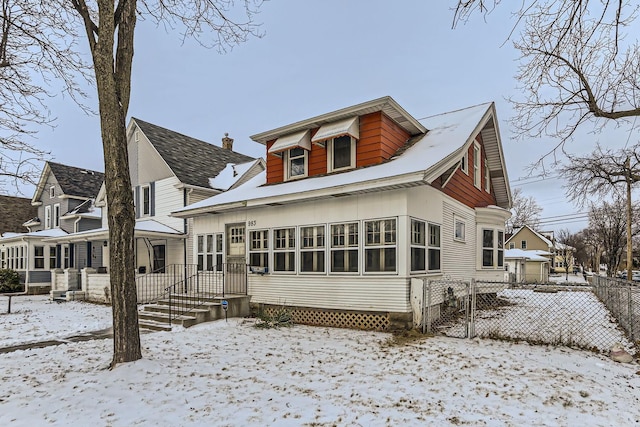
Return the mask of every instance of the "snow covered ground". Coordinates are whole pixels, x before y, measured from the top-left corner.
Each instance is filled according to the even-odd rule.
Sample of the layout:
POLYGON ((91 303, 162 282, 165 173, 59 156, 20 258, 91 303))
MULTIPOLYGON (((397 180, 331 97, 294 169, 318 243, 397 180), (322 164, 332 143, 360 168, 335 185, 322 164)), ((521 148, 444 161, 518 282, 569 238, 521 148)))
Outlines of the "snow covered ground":
MULTIPOLYGON (((568 349, 479 339, 425 338, 391 346, 390 334, 304 326, 272 330, 255 329, 251 320, 230 319, 178 330, 141 335, 144 359, 107 371, 112 349, 112 340, 96 340, 0 354, 0 426, 78 425, 111 426, 317 426, 458 425, 491 426, 625 426, 640 423, 640 367, 636 364, 618 364, 601 355, 568 349)), ((92 321, 99 328, 109 324, 109 308, 82 303, 57 304, 25 298, 23 306, 14 297, 14 314, 0 314, 1 330, 0 347, 19 342, 50 337, 55 325, 84 332, 81 322, 92 321)), ((5 311, 4 298, 0 298, 0 312, 5 311)))

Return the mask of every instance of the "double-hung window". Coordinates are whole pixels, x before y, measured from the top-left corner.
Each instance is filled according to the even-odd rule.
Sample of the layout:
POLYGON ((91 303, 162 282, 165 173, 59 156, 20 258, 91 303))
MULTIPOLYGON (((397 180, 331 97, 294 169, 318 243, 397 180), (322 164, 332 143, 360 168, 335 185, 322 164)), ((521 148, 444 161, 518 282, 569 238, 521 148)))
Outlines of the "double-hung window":
POLYGON ((358 223, 353 221, 352 223, 334 224, 331 225, 331 247, 330 251, 331 261, 331 272, 340 273, 355 273, 359 272, 358 265, 359 252, 358 223))
POLYGON ((52 269, 56 268, 57 254, 57 250, 56 246, 50 246, 49 249, 49 268, 52 269))
POLYGON ((415 220, 411 220, 411 272, 422 272, 426 270, 426 222, 415 220))
POLYGON ((37 269, 44 269, 45 265, 44 250, 44 246, 35 246, 34 249, 34 268, 37 269))
POLYGON ((488 162, 486 158, 484 160, 484 166, 485 186, 485 191, 489 193, 490 191, 490 172, 488 166, 488 162))
POLYGON ((304 273, 325 273, 325 226, 307 226, 300 228, 300 271, 304 273))
POLYGON ((51 227, 51 205, 47 205, 46 207, 45 205, 45 229, 50 229, 51 227))
POLYGON ((498 231, 497 234, 497 266, 499 267, 503 267, 504 265, 504 232, 502 231, 498 231))
POLYGON ((307 152, 305 149, 298 147, 291 149, 287 151, 285 156, 286 160, 285 167, 286 165, 286 173, 287 179, 293 179, 307 176, 307 152))
POLYGON ((269 248, 268 241, 268 230, 253 230, 249 232, 249 260, 250 266, 268 268, 268 252, 269 248))
POLYGON ((441 269, 441 229, 439 225, 435 224, 428 224, 428 234, 429 238, 428 243, 428 267, 429 271, 435 271, 441 269))
POLYGON ((216 270, 217 271, 221 271, 223 262, 223 235, 220 233, 215 234, 197 235, 197 268, 201 271, 205 270, 210 271, 216 270))
POLYGON ((346 135, 331 139, 328 144, 328 172, 338 171, 340 170, 355 168, 355 148, 356 146, 354 137, 347 135, 346 135))
POLYGON ((54 204, 53 209, 53 227, 56 228, 60 227, 60 204, 54 204))
POLYGON ((366 234, 365 241, 365 272, 392 272, 396 271, 396 219, 385 219, 383 220, 365 221, 365 230, 366 234))
POLYGON ((482 267, 494 267, 494 230, 484 229, 482 235, 482 267))
POLYGON ((285 272, 295 272, 295 228, 285 228, 281 229, 273 229, 274 247, 273 251, 274 255, 274 271, 285 272))
POLYGON ((141 191, 142 189, 142 196, 141 194, 142 199, 141 208, 142 208, 141 213, 144 216, 149 216, 151 212, 151 193, 150 186, 146 185, 147 186, 142 186, 141 191))
POLYGON ((454 217, 454 240, 464 242, 465 240, 466 226, 465 222, 461 219, 454 217))

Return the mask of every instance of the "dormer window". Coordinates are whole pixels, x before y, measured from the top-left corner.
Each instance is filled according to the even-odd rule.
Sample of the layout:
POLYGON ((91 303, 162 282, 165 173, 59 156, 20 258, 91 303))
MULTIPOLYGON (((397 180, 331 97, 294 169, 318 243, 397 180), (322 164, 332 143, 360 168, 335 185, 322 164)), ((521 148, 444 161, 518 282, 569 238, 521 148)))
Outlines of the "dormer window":
POLYGON ((348 135, 344 135, 330 140, 327 145, 328 159, 328 172, 338 171, 345 169, 350 169, 355 167, 355 160, 356 146, 354 138, 348 135))
POLYGON ((305 149, 297 147, 292 149, 288 150, 285 155, 286 164, 285 171, 287 179, 294 179, 307 176, 307 166, 308 160, 307 152, 305 149))

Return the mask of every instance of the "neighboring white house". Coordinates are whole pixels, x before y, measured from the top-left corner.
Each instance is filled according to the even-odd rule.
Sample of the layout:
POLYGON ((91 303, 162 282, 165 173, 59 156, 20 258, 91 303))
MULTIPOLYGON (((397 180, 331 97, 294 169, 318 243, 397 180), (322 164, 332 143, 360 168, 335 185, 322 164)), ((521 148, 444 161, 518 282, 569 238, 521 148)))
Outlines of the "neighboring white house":
POLYGON ((550 258, 552 254, 546 251, 540 250, 506 249, 505 254, 505 262, 507 270, 510 275, 510 280, 516 283, 529 283, 533 282, 540 283, 547 283, 549 279, 550 267, 551 263, 550 258))
MULTIPOLYGON (((504 223, 510 215, 511 197, 494 104, 487 103, 419 120, 415 119, 389 96, 367 102, 311 118, 252 136, 253 140, 266 145, 267 170, 241 186, 175 211, 174 217, 193 220, 193 234, 199 239, 217 239, 223 242, 220 258, 229 263, 247 262, 254 273, 249 275, 248 292, 253 304, 269 309, 281 305, 292 307, 299 319, 307 323, 366 327, 371 323, 395 323, 406 327, 412 320, 410 297, 411 278, 504 280, 504 223)), ((203 270, 214 257, 202 245, 192 245, 191 252, 203 270)))

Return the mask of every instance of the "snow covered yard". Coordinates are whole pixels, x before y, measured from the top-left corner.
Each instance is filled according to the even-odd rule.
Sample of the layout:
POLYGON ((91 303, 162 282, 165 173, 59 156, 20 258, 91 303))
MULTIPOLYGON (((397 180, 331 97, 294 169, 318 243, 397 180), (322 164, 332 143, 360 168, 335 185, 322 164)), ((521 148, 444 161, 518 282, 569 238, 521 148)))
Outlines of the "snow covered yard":
MULTIPOLYGON (((412 340, 400 345, 389 345, 390 334, 304 326, 274 330, 255 329, 250 320, 230 319, 178 330, 141 335, 145 359, 107 371, 112 349, 112 340, 97 340, 0 354, 0 426, 64 425, 129 426, 141 425, 164 426, 260 426, 339 425, 384 426, 389 425, 586 426, 635 425, 640 421, 640 366, 618 364, 601 355, 574 350, 486 340, 466 340, 440 337, 412 340)), ((50 324, 66 324, 78 310, 75 304, 43 304, 41 311, 50 324)), ((0 347, 19 340, 22 329, 6 323, 7 316, 2 316, 3 329, 0 347)))

